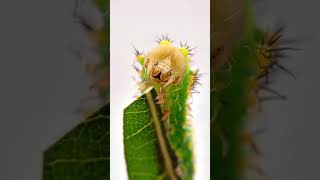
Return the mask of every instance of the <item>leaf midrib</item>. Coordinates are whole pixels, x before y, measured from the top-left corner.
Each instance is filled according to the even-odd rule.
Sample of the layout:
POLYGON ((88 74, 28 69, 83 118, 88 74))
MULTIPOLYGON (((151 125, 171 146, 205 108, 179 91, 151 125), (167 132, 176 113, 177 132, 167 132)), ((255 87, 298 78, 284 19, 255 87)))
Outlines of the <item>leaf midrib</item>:
POLYGON ((150 91, 146 93, 147 100, 150 110, 152 117, 152 121, 153 121, 156 132, 157 140, 158 138, 161 153, 164 160, 164 163, 166 171, 167 172, 169 177, 173 180, 177 180, 174 170, 172 161, 170 157, 169 151, 166 142, 166 138, 162 131, 158 114, 155 104, 154 99, 150 91))

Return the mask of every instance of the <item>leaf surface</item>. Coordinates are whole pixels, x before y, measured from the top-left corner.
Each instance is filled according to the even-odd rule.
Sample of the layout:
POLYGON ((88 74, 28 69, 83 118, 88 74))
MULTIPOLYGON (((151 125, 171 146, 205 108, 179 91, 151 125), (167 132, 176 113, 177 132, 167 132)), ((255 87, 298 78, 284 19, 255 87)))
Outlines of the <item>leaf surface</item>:
POLYGON ((161 116, 160 107, 155 103, 156 91, 153 89, 144 94, 131 104, 124 110, 124 137, 125 155, 129 179, 150 180, 168 176, 175 179, 175 174, 173 169, 175 161, 173 157, 164 133, 162 124, 159 120, 161 116), (150 99, 154 105, 154 110, 150 104, 150 99), (158 123, 154 122, 155 118, 158 123), (155 114, 158 117, 154 117, 155 114))
POLYGON ((110 169, 110 147, 109 109, 109 105, 105 105, 91 116, 85 121, 74 128, 66 134, 44 152, 43 173, 43 180, 92 180, 90 179, 99 180, 104 180, 109 179, 110 169))

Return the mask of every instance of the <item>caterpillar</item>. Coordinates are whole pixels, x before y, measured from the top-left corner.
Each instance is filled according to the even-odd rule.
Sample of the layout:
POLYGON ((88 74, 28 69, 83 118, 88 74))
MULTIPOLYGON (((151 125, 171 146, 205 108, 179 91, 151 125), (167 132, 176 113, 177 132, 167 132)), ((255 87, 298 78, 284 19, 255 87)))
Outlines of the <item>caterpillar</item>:
POLYGON ((187 115, 190 113, 188 101, 197 84, 199 83, 199 70, 191 70, 190 63, 193 49, 186 43, 180 43, 180 47, 173 45, 173 40, 170 39, 168 35, 163 35, 161 38, 157 39, 157 46, 153 48, 145 54, 135 48, 136 61, 140 64, 140 68, 136 68, 141 80, 139 83, 140 91, 142 92, 152 86, 157 92, 156 102, 160 105, 163 116, 162 116, 161 120, 164 125, 169 144, 174 153, 174 155, 177 159, 175 170, 176 175, 182 179, 192 179, 192 175, 194 171, 193 162, 193 156, 192 133, 190 122, 187 115))
POLYGON ((257 165, 255 156, 260 155, 261 152, 255 141, 255 137, 265 131, 265 129, 253 130, 248 129, 247 126, 251 124, 257 112, 257 108, 262 102, 272 99, 281 99, 285 101, 286 97, 275 90, 271 88, 270 77, 276 69, 280 70, 295 78, 295 75, 281 63, 285 51, 295 51, 300 49, 284 45, 280 42, 284 39, 284 27, 280 27, 274 31, 266 31, 256 26, 255 21, 252 2, 249 0, 236 1, 232 0, 224 1, 217 0, 213 2, 214 10, 213 15, 214 45, 212 51, 211 63, 213 64, 213 71, 211 75, 212 86, 211 101, 212 105, 211 137, 213 140, 211 154, 212 152, 211 164, 213 167, 213 175, 212 179, 228 179, 232 180, 237 179, 245 179, 246 170, 253 170, 259 175, 265 176, 266 173, 257 165), (236 35, 232 34, 234 31, 241 32, 236 35), (267 96, 260 95, 267 93, 267 96))

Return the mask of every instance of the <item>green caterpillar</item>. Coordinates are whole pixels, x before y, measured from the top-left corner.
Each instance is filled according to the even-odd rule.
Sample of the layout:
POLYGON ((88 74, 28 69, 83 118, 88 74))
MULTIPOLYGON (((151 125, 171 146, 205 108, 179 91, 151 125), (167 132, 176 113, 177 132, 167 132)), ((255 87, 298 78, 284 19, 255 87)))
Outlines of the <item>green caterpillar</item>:
POLYGON ((176 176, 185 179, 191 179, 194 171, 193 162, 193 151, 191 125, 190 127, 188 116, 189 111, 188 104, 188 100, 191 95, 191 93, 198 81, 198 71, 190 69, 191 53, 192 49, 186 44, 182 45, 179 47, 174 46, 168 36, 164 36, 158 40, 158 46, 154 48, 144 55, 137 50, 136 51, 136 58, 142 68, 138 72, 141 78, 140 87, 142 92, 149 87, 153 87, 157 93, 157 103, 161 105, 162 116, 161 120, 164 124, 167 138, 171 149, 172 149, 177 160, 175 167, 176 176))
POLYGON ((261 176, 265 174, 257 165, 254 157, 260 153, 258 148, 254 140, 256 134, 262 131, 257 131, 251 132, 246 128, 249 123, 249 120, 253 118, 257 110, 257 106, 263 101, 276 98, 285 99, 285 97, 269 87, 269 77, 272 69, 280 69, 292 76, 295 76, 280 63, 281 51, 292 50, 296 50, 295 48, 287 47, 281 44, 284 29, 281 27, 273 32, 268 32, 256 27, 253 9, 253 3, 249 0, 214 0, 212 4, 213 14, 212 21, 214 38, 211 61, 213 71, 211 74, 211 79, 213 90, 211 94, 211 101, 212 105, 211 116, 211 164, 212 170, 211 179, 218 180, 231 180, 246 179, 245 174, 248 169, 252 169, 261 176), (265 97, 261 97, 259 93, 265 91, 271 96, 265 97))

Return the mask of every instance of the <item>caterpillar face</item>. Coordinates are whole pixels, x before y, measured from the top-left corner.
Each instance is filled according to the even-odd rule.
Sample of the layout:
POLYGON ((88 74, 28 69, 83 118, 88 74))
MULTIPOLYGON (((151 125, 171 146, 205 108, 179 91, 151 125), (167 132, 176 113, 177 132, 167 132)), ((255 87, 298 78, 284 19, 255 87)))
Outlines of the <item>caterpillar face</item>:
POLYGON ((144 65, 147 70, 148 75, 150 79, 154 82, 164 86, 164 87, 172 84, 176 84, 179 83, 186 69, 187 60, 186 58, 180 49, 169 44, 160 44, 159 46, 151 50, 146 56, 144 65))

